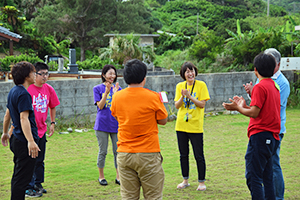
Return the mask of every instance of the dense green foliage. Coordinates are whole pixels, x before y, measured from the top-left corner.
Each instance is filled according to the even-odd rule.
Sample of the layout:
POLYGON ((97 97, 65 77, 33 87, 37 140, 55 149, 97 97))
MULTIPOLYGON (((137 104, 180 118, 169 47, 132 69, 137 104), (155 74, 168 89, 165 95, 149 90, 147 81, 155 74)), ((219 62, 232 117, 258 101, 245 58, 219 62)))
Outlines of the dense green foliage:
POLYGON ((1 59, 0 60, 0 71, 10 71, 11 67, 16 63, 20 62, 21 61, 25 61, 29 62, 33 64, 37 62, 43 62, 40 58, 36 57, 29 56, 24 54, 23 54, 19 56, 6 56, 5 58, 1 59))
POLYGON ((113 61, 118 64, 121 65, 125 64, 128 60, 135 58, 143 61, 149 63, 153 61, 155 57, 154 53, 152 50, 151 46, 141 46, 139 45, 140 41, 140 37, 132 34, 127 34, 129 35, 123 36, 117 35, 113 40, 113 44, 112 44, 107 48, 103 48, 99 49, 100 54, 101 52, 100 58, 108 59, 113 61))
MULTIPOLYGON (((106 48, 106 57, 102 55, 103 61, 97 57, 101 54, 100 50, 108 46, 108 39, 103 35, 107 33, 152 33, 158 30, 166 31, 159 38, 155 38, 154 52, 157 56, 154 64, 168 68, 177 69, 168 56, 177 60, 175 65, 179 65, 186 60, 193 60, 201 72, 232 71, 253 70, 252 60, 254 56, 266 48, 275 47, 285 56, 300 56, 299 31, 294 31, 294 26, 300 23, 300 14, 288 16, 285 9, 279 1, 274 1, 270 8, 270 17, 266 17, 267 3, 261 0, 146 0, 111 1, 107 0, 100 1, 92 0, 87 2, 83 0, 46 0, 42 1, 36 0, 7 0, 1 3, 0 25, 23 36, 20 42, 15 44, 15 48, 22 53, 38 57, 44 59, 44 55, 59 54, 68 57, 68 46, 75 47, 77 52, 77 62, 80 69, 99 69, 103 64, 112 62, 117 63, 121 67, 125 60, 129 58, 141 58, 141 51, 137 50, 139 45, 132 43, 128 43, 129 47, 123 48, 121 43, 113 49, 106 48), (133 53, 129 53, 128 49, 133 49, 133 53), (168 64, 164 60, 169 60, 168 64)), ((8 55, 8 43, 2 41, 0 51, 8 55)), ((287 5, 294 4, 289 0, 283 0, 287 5)), ((156 56, 151 55, 151 61, 156 56)))
POLYGON ((85 69, 83 70, 92 69, 102 69, 104 65, 109 64, 115 65, 114 66, 118 69, 122 67, 116 63, 115 63, 109 59, 102 59, 98 56, 94 56, 93 58, 89 59, 86 60, 81 62, 82 61, 77 61, 76 64, 78 64, 78 69, 80 70, 85 69))
MULTIPOLYGON (((288 12, 293 13, 299 13, 300 9, 300 2, 296 0, 271 0, 270 3, 271 4, 279 6, 285 8, 288 12)), ((267 0, 263 0, 266 1, 267 3, 267 0)))

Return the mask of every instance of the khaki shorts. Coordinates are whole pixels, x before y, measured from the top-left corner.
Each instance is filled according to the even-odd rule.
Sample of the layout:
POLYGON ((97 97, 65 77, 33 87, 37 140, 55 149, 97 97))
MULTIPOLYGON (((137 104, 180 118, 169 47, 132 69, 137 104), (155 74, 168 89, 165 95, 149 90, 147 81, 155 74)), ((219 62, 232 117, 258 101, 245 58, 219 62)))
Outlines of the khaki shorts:
POLYGON ((162 166, 162 157, 160 152, 156 153, 127 153, 119 152, 117 156, 118 169, 120 177, 121 187, 121 193, 122 199, 126 199, 130 200, 139 199, 140 195, 140 187, 142 186, 144 196, 145 200, 149 200, 162 199, 162 194, 164 182, 164 172, 162 166))

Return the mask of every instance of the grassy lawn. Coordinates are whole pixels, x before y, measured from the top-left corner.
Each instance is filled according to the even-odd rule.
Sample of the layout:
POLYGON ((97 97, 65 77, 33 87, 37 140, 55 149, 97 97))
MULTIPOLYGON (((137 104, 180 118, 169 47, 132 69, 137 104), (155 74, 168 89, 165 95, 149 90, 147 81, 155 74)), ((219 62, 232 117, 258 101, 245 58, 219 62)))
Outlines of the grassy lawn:
MULTIPOLYGON (((183 190, 176 189, 177 184, 182 181, 180 170, 179 158, 179 154, 177 146, 176 135, 174 130, 175 122, 171 122, 164 126, 160 126, 160 137, 161 151, 164 158, 163 165, 165 172, 164 199, 240 199, 251 199, 244 177, 244 155, 246 151, 248 139, 246 135, 247 127, 249 119, 241 115, 221 115, 205 118, 204 148, 207 168, 206 180, 207 190, 203 192, 196 191, 197 185, 197 181, 196 164, 191 150, 190 153, 190 182, 191 186, 183 190)), ((105 187, 99 185, 98 180, 98 169, 96 164, 98 149, 97 141, 93 131, 91 128, 88 132, 78 133, 72 133, 63 135, 55 134, 48 139, 46 157, 45 183, 43 185, 49 192, 41 197, 44 199, 121 199, 119 186, 114 184, 115 174, 115 170, 113 166, 113 155, 110 143, 106 162, 105 173, 109 185, 105 187)), ((281 163, 283 170, 286 185, 285 194, 285 199, 300 199, 300 147, 299 143, 300 133, 300 109, 291 109, 287 111, 287 133, 282 142, 281 155, 281 163)), ((0 184, 0 199, 6 200, 10 198, 10 182, 13 167, 12 154, 9 149, 2 146, 0 148, 0 175, 1 179, 0 184)))

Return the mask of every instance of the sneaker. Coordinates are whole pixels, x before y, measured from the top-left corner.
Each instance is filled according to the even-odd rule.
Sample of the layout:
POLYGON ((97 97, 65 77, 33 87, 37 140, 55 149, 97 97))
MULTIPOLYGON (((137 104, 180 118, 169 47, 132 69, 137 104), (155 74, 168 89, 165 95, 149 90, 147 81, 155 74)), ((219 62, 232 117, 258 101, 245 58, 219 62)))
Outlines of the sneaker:
POLYGON ((30 189, 29 189, 25 191, 25 197, 40 197, 44 194, 34 191, 36 190, 30 189))
POLYGON ((40 193, 47 193, 47 190, 43 188, 43 186, 39 183, 34 185, 34 189, 40 193))

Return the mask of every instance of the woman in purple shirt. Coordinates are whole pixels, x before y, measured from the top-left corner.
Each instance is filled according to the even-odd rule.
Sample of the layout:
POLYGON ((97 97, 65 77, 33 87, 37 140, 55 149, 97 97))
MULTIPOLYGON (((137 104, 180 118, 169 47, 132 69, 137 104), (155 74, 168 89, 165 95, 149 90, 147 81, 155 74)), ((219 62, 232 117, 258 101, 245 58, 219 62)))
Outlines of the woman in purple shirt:
POLYGON ((107 154, 108 140, 109 136, 111 137, 113 149, 114 157, 114 163, 116 170, 116 174, 117 172, 115 183, 120 184, 119 178, 119 174, 117 168, 116 155, 117 157, 117 141, 118 123, 114 117, 111 114, 110 108, 113 94, 119 90, 122 90, 118 83, 114 84, 117 79, 117 73, 116 68, 112 65, 105 65, 102 70, 102 79, 103 83, 98 85, 93 88, 94 96, 94 104, 97 105, 97 114, 94 127, 95 133, 98 141, 99 147, 98 160, 97 165, 99 169, 99 177, 98 182, 99 180, 100 185, 106 185, 108 184, 104 176, 104 170, 106 154, 107 154))

